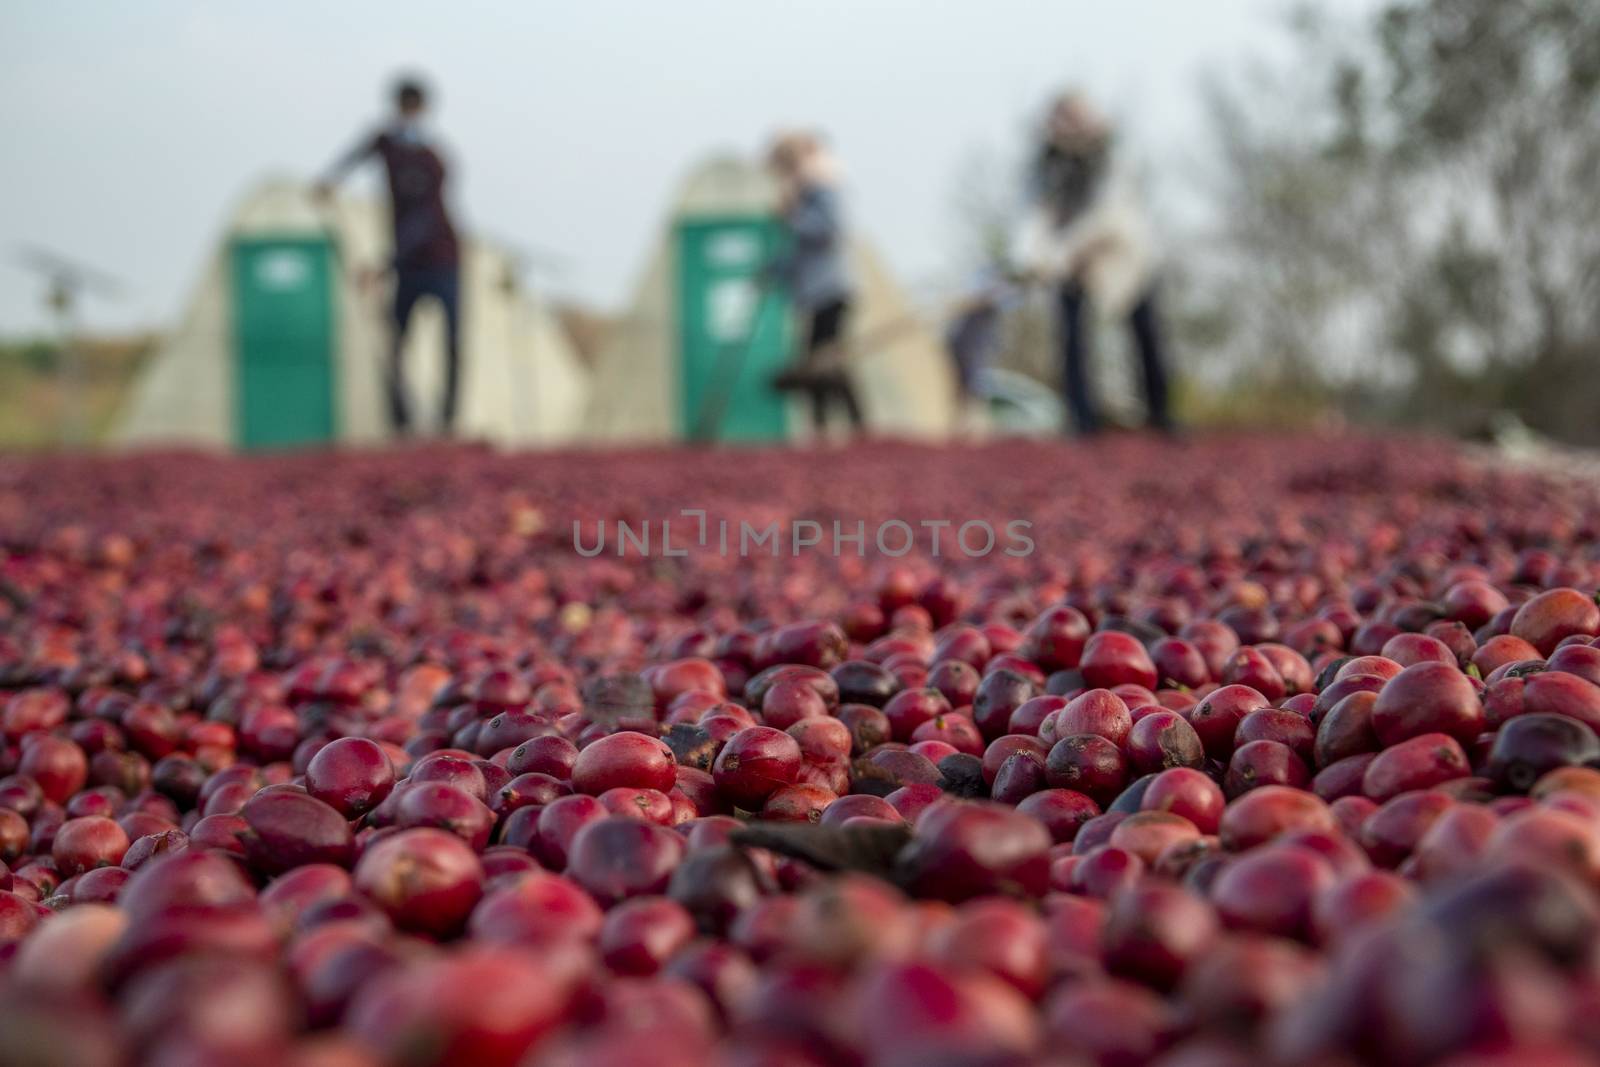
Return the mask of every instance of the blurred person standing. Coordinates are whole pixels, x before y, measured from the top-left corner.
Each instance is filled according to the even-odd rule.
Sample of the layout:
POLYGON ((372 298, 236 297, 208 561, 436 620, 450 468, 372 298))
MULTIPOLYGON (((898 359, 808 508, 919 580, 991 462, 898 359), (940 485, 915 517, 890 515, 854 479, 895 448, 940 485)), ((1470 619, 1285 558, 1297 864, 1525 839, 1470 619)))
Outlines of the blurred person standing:
POLYGON ((846 365, 844 338, 854 290, 846 263, 847 244, 844 233, 837 163, 816 134, 790 131, 775 138, 768 154, 768 166, 779 185, 779 213, 787 233, 787 248, 767 269, 766 275, 784 286, 800 323, 802 342, 795 362, 773 380, 776 388, 809 394, 814 428, 820 434, 826 430, 829 413, 836 402, 843 407, 854 431, 864 428, 864 416, 846 365))
POLYGON ((385 167, 390 197, 393 244, 390 265, 395 276, 391 344, 385 378, 392 426, 397 435, 408 435, 412 424, 402 362, 405 337, 411 315, 419 301, 429 296, 440 303, 447 333, 444 391, 440 401, 440 429, 448 436, 455 423, 460 375, 460 250, 455 227, 445 201, 447 167, 426 125, 429 92, 420 80, 408 76, 396 82, 393 92, 394 113, 386 124, 363 138, 331 167, 317 187, 319 196, 325 199, 349 172, 370 159, 380 159, 385 167))
POLYGON ((1013 248, 1018 267, 1033 280, 1056 286, 1064 395, 1079 434, 1092 435, 1101 429, 1101 416, 1092 380, 1086 308, 1129 324, 1140 365, 1150 427, 1172 433, 1166 360, 1156 301, 1156 252, 1137 189, 1115 159, 1111 126, 1081 94, 1069 91, 1052 102, 1029 175, 1029 210, 1013 248))

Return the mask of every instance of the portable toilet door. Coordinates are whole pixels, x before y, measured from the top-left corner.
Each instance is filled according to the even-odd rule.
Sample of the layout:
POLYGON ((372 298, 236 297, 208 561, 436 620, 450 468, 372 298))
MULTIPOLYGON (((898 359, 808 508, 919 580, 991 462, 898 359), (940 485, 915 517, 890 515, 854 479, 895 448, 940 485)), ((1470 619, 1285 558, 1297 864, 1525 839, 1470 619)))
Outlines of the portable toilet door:
POLYGON ((231 242, 235 445, 244 450, 287 448, 328 443, 337 438, 337 345, 336 250, 330 237, 316 235, 238 237, 231 242))
POLYGON ((761 283, 759 275, 779 247, 783 234, 776 220, 764 215, 682 219, 675 228, 677 296, 677 337, 680 384, 679 428, 682 436, 694 439, 736 441, 774 441, 788 438, 788 401, 772 385, 772 379, 791 359, 788 305, 782 294, 761 283))

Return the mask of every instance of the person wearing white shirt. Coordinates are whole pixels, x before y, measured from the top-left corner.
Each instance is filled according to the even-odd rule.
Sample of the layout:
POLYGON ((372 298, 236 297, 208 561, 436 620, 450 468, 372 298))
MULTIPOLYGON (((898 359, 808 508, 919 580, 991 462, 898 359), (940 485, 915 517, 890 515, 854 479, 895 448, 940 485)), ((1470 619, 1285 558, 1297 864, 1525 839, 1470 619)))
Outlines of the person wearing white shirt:
POLYGON ((1079 93, 1065 93, 1052 104, 1030 172, 1029 209, 1012 247, 1015 264, 1030 279, 1057 287, 1063 384, 1066 402, 1078 432, 1086 437, 1099 431, 1102 420, 1091 377, 1086 313, 1088 306, 1108 318, 1125 320, 1130 327, 1140 364, 1150 426, 1164 432, 1172 432, 1165 350, 1156 307, 1157 254, 1135 185, 1117 163, 1110 126, 1079 93))

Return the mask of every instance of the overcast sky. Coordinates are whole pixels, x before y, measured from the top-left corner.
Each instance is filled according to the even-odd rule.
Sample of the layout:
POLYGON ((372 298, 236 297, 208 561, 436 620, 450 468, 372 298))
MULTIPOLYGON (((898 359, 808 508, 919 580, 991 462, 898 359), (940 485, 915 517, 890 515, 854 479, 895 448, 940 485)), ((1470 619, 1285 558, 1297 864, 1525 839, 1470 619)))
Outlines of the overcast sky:
MULTIPOLYGON (((958 240, 951 200, 965 159, 1010 153, 1044 95, 1063 83, 1080 83, 1126 120, 1143 163, 1171 188, 1203 148, 1199 78, 1281 47, 1280 3, 1270 0, 573 0, 565 2, 372 2, 161 0, 5 3, 0 20, 0 255, 8 260, 18 242, 46 245, 124 278, 127 295, 84 309, 91 328, 159 327, 177 316, 232 204, 251 183, 271 172, 313 173, 382 114, 390 76, 398 69, 423 70, 438 89, 437 123, 454 159, 454 200, 467 227, 568 256, 560 290, 606 307, 625 302, 679 175, 710 149, 756 150, 774 124, 812 123, 829 131, 848 169, 851 212, 905 278, 920 284, 950 272, 958 240)), ((0 334, 40 327, 39 286, 9 262, 0 263, 0 334)))

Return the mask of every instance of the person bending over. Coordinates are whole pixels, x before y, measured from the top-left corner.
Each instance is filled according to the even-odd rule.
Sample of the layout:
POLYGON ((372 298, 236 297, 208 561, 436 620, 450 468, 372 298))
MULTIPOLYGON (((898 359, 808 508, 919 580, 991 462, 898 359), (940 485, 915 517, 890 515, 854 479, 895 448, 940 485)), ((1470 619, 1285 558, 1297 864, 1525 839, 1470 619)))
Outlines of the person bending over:
POLYGON ((810 396, 814 427, 820 433, 825 430, 833 403, 842 405, 854 431, 864 428, 864 416, 845 363, 844 337, 854 292, 845 261, 846 247, 837 183, 837 168, 817 137, 808 133, 790 133, 775 138, 767 162, 780 187, 780 215, 788 232, 788 247, 766 272, 785 287, 802 324, 803 341, 797 361, 773 380, 778 389, 803 391, 810 396))

